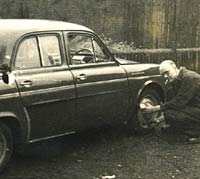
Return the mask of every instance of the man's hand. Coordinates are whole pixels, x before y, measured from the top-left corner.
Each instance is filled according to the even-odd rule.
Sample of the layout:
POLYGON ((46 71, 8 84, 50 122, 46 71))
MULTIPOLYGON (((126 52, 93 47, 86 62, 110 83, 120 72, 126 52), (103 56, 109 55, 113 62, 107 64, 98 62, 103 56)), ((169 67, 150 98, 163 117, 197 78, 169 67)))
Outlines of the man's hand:
POLYGON ((141 104, 140 106, 140 110, 141 108, 142 112, 147 113, 151 113, 155 112, 160 111, 160 105, 158 105, 154 106, 149 103, 145 104, 141 104))

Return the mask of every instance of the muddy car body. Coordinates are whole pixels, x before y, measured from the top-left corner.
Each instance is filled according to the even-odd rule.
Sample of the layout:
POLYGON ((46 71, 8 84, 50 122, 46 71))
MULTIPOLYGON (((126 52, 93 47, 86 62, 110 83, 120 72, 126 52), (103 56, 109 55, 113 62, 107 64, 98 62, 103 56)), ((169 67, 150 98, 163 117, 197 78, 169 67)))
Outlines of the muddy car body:
POLYGON ((163 83, 163 79, 159 74, 158 65, 154 64, 142 64, 113 57, 112 55, 103 43, 93 31, 83 26, 66 22, 39 20, 0 20, 0 59, 2 79, 0 82, 0 155, 0 169, 4 168, 10 157, 14 147, 18 148, 26 144, 51 138, 74 133, 81 130, 108 124, 130 122, 129 124, 138 131, 147 131, 151 129, 148 121, 152 116, 144 116, 138 109, 138 105, 145 100, 153 104, 159 103, 165 99, 165 88, 163 83))

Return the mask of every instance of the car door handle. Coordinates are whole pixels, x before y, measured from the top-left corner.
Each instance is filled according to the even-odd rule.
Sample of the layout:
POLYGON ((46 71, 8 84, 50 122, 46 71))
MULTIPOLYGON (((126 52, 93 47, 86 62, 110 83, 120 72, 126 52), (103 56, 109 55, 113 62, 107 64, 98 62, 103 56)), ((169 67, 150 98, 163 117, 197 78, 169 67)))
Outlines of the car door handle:
POLYGON ((28 87, 32 86, 33 82, 29 80, 27 80, 22 82, 21 81, 20 86, 28 87))
POLYGON ((76 77, 77 81, 82 81, 87 79, 87 76, 85 74, 81 74, 76 77))

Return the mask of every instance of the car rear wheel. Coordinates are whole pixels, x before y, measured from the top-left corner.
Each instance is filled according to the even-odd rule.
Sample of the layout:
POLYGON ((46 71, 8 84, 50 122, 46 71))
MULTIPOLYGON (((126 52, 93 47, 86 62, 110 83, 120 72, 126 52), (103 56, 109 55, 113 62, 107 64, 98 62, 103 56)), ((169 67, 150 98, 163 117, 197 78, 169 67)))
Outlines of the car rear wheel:
POLYGON ((161 115, 160 112, 150 113, 143 113, 142 110, 141 111, 139 107, 141 104, 145 105, 149 104, 153 105, 157 105, 161 103, 161 98, 158 93, 157 93, 155 89, 151 88, 144 90, 141 95, 138 102, 137 106, 138 106, 135 113, 133 121, 133 126, 137 134, 146 134, 152 132, 155 128, 155 123, 153 123, 154 119, 160 116, 161 115))
POLYGON ((0 171, 2 171, 4 167, 5 167, 9 160, 12 154, 13 150, 13 137, 10 129, 5 125, 1 123, 0 124, 0 171))

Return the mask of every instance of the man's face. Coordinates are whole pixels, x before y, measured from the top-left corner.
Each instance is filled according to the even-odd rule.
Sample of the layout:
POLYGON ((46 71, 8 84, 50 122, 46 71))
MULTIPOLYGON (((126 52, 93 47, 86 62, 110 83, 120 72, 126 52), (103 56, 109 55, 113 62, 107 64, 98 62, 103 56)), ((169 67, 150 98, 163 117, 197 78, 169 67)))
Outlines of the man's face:
POLYGON ((167 65, 167 66, 163 68, 160 72, 164 77, 165 78, 170 82, 175 81, 173 80, 177 78, 177 73, 176 68, 172 67, 174 66, 167 65))

